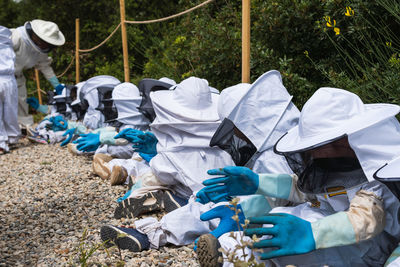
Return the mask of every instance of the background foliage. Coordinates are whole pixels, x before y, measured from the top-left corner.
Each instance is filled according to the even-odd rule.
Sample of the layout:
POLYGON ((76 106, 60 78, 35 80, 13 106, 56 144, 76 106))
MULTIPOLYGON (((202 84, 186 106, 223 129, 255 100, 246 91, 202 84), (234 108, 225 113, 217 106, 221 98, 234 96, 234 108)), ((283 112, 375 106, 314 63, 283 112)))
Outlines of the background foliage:
MULTIPOLYGON (((399 43, 400 29, 400 8, 397 0, 379 0, 375 1, 359 0, 252 0, 251 19, 251 78, 254 82, 261 74, 271 69, 278 69, 282 74, 285 85, 293 96, 295 102, 299 107, 321 86, 332 86, 354 91, 366 102, 387 102, 398 103, 400 98, 400 64, 399 43), (339 36, 326 24, 326 16, 330 17, 340 31, 339 36), (351 7, 354 12, 352 16, 345 16, 346 7, 351 7)), ((241 81, 241 0, 217 0, 207 6, 179 18, 161 23, 145 25, 128 25, 129 58, 132 80, 136 83, 144 77, 159 78, 166 76, 179 81, 190 76, 195 76, 207 79, 211 85, 221 90, 241 81)), ((55 73, 61 73, 71 61, 75 45, 75 18, 80 18, 81 30, 81 49, 91 48, 101 42, 119 23, 119 0, 100 1, 24 0, 17 3, 11 0, 3 0, 0 4, 0 24, 10 28, 22 25, 27 21, 38 18, 56 22, 65 35, 68 43, 53 52, 55 73)), ((87 79, 95 75, 108 74, 123 80, 122 48, 119 30, 110 41, 96 51, 81 55, 81 79, 87 79)), ((204 1, 202 0, 125 0, 127 20, 144 20, 158 18, 177 13, 204 1)), ((67 83, 74 83, 75 74, 73 67, 60 81, 67 83)), ((28 89, 33 93, 35 86, 31 81, 28 89)), ((49 88, 48 83, 43 80, 42 85, 49 88)))

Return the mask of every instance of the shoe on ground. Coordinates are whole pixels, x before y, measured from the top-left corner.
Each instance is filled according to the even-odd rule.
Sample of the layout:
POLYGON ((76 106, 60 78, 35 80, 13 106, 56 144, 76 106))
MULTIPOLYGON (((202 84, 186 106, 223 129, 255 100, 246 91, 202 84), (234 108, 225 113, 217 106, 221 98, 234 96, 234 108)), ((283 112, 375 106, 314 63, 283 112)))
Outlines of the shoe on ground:
POLYGON ((49 144, 49 139, 40 135, 37 135, 33 136, 27 136, 27 137, 30 141, 42 144, 49 144))
POLYGON ((218 239, 211 234, 206 234, 201 236, 200 236, 197 243, 197 247, 196 251, 197 255, 197 258, 201 267, 213 267, 222 266, 222 253, 217 250, 221 247, 219 242, 218 239))
POLYGON ((150 248, 150 244, 147 235, 141 233, 134 228, 118 227, 110 225, 107 225, 102 227, 100 232, 101 238, 106 244, 108 246, 116 245, 119 248, 123 250, 128 250, 132 252, 139 252, 150 248))
POLYGON ((80 154, 80 152, 77 148, 77 144, 72 143, 68 143, 67 146, 68 151, 72 154, 76 155, 80 154))
POLYGON ((128 178, 128 174, 125 168, 121 166, 116 165, 114 166, 113 167, 110 176, 110 182, 112 186, 116 185, 120 185, 124 184, 127 178, 128 178))
POLYGON ((27 136, 35 136, 39 135, 39 132, 35 130, 31 127, 27 127, 26 129, 27 133, 27 136))
POLYGON ((153 192, 149 192, 142 196, 137 198, 128 198, 118 203, 116 210, 115 208, 114 216, 116 219, 125 218, 135 218, 143 214, 153 212, 164 210, 167 212, 170 212, 187 204, 188 200, 176 196, 168 191, 164 191, 161 190, 153 192))
POLYGON ((99 153, 94 155, 92 165, 93 172, 103 179, 106 180, 110 179, 111 171, 109 167, 108 168, 107 163, 113 159, 110 155, 99 153))

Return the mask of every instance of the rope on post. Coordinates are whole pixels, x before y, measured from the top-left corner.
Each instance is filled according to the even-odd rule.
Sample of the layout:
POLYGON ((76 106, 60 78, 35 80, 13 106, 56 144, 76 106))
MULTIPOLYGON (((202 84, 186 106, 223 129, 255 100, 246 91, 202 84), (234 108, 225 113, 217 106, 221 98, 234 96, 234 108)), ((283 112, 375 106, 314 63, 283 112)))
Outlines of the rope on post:
POLYGON ((79 52, 84 52, 82 53, 90 52, 100 47, 106 43, 115 33, 119 28, 121 25, 121 24, 120 22, 117 26, 109 36, 103 41, 99 44, 94 47, 93 47, 89 49, 79 49, 79 52))
POLYGON ((74 54, 73 56, 70 63, 69 64, 65 70, 60 74, 55 77, 59 78, 65 75, 72 65, 74 61, 75 57, 74 54))
POLYGON ((125 21, 125 23, 132 24, 146 24, 159 22, 164 21, 178 17, 188 13, 203 6, 208 4, 215 0, 208 0, 196 6, 179 13, 166 17, 158 19, 142 21, 125 21))

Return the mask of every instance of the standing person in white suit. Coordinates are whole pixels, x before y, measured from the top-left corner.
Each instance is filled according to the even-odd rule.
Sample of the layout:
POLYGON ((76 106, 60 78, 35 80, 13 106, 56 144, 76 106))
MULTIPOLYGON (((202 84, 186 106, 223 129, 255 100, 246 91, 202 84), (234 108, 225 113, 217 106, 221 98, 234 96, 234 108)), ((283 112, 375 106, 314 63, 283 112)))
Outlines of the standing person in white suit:
POLYGON ((18 142, 20 131, 18 124, 17 116, 18 106, 17 108, 18 98, 17 86, 14 74, 14 67, 15 55, 12 47, 11 36, 11 31, 5 27, 0 26, 0 151, 3 153, 9 151, 9 144, 14 144, 18 142))
POLYGON ((33 98, 27 99, 26 79, 23 74, 23 70, 35 67, 42 72, 46 79, 51 83, 55 90, 56 94, 60 94, 65 86, 59 82, 51 66, 52 58, 47 54, 54 48, 63 45, 66 39, 55 23, 38 19, 26 22, 23 26, 11 30, 12 34, 11 39, 16 57, 15 66, 15 75, 18 87, 18 119, 20 124, 25 125, 33 124, 33 119, 31 115, 29 115, 27 101, 36 109, 44 113, 48 113, 44 106, 38 105, 37 99, 33 98))

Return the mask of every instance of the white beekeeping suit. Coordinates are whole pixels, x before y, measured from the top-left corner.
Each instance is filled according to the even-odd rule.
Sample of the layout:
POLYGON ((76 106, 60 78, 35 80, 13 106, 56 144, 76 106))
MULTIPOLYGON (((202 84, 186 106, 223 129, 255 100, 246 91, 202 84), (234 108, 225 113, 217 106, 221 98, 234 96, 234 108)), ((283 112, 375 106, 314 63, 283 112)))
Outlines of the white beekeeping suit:
POLYGON ((23 74, 23 70, 35 67, 42 72, 46 79, 55 87, 56 87, 60 84, 51 66, 52 58, 47 55, 50 50, 42 50, 31 38, 32 30, 41 39, 53 47, 62 45, 66 42, 64 36, 55 23, 41 20, 34 20, 30 22, 26 22, 24 26, 21 26, 15 29, 11 29, 12 35, 11 37, 16 58, 15 63, 15 76, 17 80, 18 88, 18 119, 21 124, 28 125, 33 123, 33 118, 28 112, 28 105, 26 102, 27 97, 26 80, 23 74))
POLYGON ((185 198, 189 198, 192 193, 202 188, 202 181, 208 177, 206 171, 210 168, 233 164, 229 154, 217 148, 213 148, 209 147, 209 143, 212 136, 220 124, 220 120, 217 111, 218 99, 219 95, 211 92, 207 81, 199 78, 191 77, 178 84, 174 90, 163 90, 149 93, 157 116, 150 126, 158 141, 157 146, 157 155, 150 161, 150 165, 154 174, 155 174, 163 185, 169 186, 179 195, 185 198))
POLYGON ((14 65, 15 55, 12 48, 11 33, 6 27, 0 26, 0 150, 9 151, 8 144, 17 143, 20 132, 17 117, 17 109, 18 97, 17 86, 14 75, 14 65))

